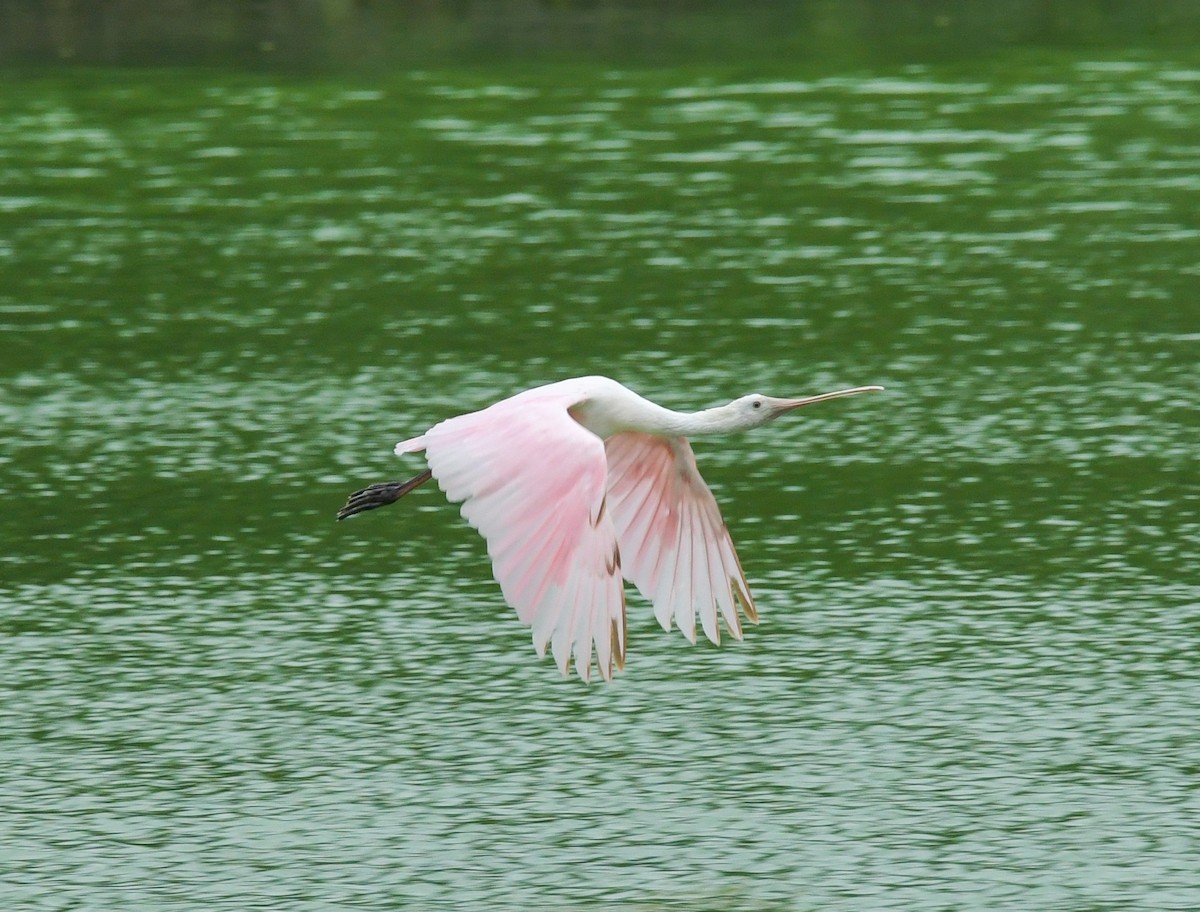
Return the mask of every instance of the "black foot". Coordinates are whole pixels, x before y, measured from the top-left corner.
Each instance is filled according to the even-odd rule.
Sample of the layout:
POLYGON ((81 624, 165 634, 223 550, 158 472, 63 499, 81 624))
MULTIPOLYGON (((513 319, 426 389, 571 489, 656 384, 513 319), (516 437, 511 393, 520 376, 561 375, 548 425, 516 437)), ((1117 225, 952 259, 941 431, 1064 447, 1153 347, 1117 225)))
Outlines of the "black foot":
POLYGON ((386 482, 373 484, 350 495, 346 503, 337 513, 337 520, 340 521, 359 513, 395 503, 399 499, 419 486, 430 480, 432 476, 428 469, 420 474, 404 482, 386 482))

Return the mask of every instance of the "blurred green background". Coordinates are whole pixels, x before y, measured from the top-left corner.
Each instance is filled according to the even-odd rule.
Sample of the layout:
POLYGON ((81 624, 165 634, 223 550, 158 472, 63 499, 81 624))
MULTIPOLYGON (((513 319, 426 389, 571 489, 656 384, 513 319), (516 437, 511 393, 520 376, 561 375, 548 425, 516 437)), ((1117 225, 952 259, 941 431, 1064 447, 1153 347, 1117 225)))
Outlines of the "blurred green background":
POLYGON ((304 69, 363 69, 438 63, 493 63, 503 59, 570 61, 585 59, 664 65, 698 60, 745 65, 763 59, 848 64, 890 63, 961 59, 1005 49, 1038 47, 1194 49, 1200 29, 1200 10, 1191 0, 1012 0, 1003 4, 978 0, 768 0, 740 5, 706 0, 550 0, 495 0, 486 3, 461 0, 154 0, 5 0, 0 3, 0 63, 24 63, 267 65, 304 69))
POLYGON ((0 905, 33 909, 1197 909, 1197 757, 1200 503, 1195 470, 1200 341, 1200 18, 1193 3, 302 3, 0 3, 0 687, 0 905), (696 409, 752 391, 793 396, 852 384, 885 383, 887 394, 826 404, 749 435, 696 443, 700 467, 720 501, 764 619, 741 644, 690 647, 629 590, 629 669, 609 688, 560 679, 502 601, 481 541, 431 485, 392 508, 336 525, 332 516, 350 489, 420 469, 391 455, 393 442, 529 386, 586 373, 604 373, 673 408, 696 409))

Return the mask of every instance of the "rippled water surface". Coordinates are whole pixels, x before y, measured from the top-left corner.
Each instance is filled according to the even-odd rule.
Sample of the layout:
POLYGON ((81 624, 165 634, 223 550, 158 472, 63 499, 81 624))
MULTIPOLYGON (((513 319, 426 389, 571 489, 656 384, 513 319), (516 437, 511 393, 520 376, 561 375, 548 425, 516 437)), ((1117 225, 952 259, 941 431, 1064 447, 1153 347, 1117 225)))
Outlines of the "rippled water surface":
POLYGON ((14 78, 0 97, 0 687, 0 895, 6 908, 53 909, 1200 909, 1200 715, 1197 448, 1200 443, 1200 68, 1183 61, 1064 55, 850 73, 615 70, 592 66, 417 71, 369 83, 152 72, 14 78), (584 686, 538 658, 491 580, 482 542, 430 486, 397 507, 338 526, 331 518, 349 489, 411 470, 389 454, 394 441, 529 385, 584 373, 607 373, 668 406, 696 409, 755 389, 784 396, 882 382, 887 395, 831 403, 745 436, 697 442, 698 461, 722 504, 764 618, 740 645, 695 647, 658 629, 648 606, 630 590, 630 666, 613 686, 584 686))

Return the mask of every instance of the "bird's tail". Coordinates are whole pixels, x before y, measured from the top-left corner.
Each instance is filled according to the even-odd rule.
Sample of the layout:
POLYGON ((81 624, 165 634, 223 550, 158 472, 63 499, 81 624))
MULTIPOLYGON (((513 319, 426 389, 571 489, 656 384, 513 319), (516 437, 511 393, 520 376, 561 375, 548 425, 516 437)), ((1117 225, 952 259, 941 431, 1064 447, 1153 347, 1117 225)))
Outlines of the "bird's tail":
POLYGON ((346 503, 338 512, 336 517, 339 522, 358 513, 392 504, 408 493, 431 479, 433 473, 427 468, 425 471, 404 482, 386 482, 373 484, 350 495, 346 503))

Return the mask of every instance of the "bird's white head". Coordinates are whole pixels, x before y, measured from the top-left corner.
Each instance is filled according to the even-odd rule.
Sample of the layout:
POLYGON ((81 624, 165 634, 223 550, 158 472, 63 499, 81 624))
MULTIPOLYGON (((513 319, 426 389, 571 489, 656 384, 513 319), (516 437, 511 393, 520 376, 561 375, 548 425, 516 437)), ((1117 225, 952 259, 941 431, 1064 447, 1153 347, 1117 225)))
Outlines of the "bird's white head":
POLYGON ((756 393, 740 397, 725 407, 734 416, 739 427, 747 429, 760 426, 784 414, 806 405, 860 393, 882 391, 883 386, 862 386, 796 399, 789 399, 768 396, 756 393))

